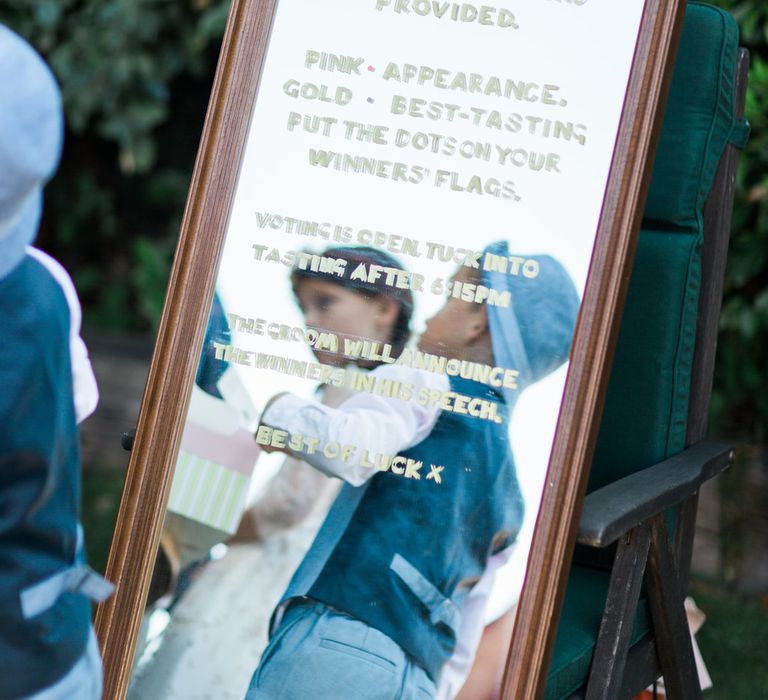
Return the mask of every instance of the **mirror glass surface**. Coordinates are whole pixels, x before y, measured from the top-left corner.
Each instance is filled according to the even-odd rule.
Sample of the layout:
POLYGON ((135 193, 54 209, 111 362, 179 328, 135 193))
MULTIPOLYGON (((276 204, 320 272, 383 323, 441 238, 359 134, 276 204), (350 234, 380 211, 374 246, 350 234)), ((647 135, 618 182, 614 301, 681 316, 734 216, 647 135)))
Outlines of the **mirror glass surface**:
MULTIPOLYGON (((129 694, 131 698, 243 698, 266 645, 270 624, 284 636, 333 609, 340 631, 324 635, 303 680, 321 689, 338 662, 354 670, 368 663, 370 688, 392 661, 387 653, 347 639, 344 622, 362 622, 387 636, 411 665, 417 687, 444 698, 457 696, 477 650, 500 674, 525 570, 566 376, 569 348, 587 275, 643 7, 642 0, 520 0, 499 6, 419 0, 279 0, 227 228, 211 314, 188 412, 129 694)), ((278 648, 261 674, 263 684, 282 673, 278 648)))

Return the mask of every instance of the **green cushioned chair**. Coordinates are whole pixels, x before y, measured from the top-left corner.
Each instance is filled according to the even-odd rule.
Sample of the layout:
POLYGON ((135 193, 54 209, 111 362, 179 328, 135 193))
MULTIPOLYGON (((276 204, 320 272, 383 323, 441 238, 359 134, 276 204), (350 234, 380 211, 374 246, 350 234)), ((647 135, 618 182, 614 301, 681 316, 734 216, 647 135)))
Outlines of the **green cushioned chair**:
POLYGON ((746 78, 746 52, 739 52, 737 27, 728 13, 693 1, 688 6, 639 239, 574 558, 545 693, 547 700, 585 697, 609 700, 633 697, 663 673, 669 697, 700 697, 683 605, 691 553, 698 489, 701 483, 726 467, 733 455, 727 446, 703 442, 712 376, 737 150, 746 140, 748 128, 741 116, 746 78))

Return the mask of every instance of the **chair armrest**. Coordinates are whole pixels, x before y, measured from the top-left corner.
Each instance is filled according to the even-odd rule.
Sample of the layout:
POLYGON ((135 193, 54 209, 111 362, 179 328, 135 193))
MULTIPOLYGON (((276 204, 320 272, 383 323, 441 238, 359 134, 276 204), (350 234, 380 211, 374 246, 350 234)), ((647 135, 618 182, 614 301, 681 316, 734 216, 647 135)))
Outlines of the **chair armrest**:
POLYGON ((703 483, 720 473, 733 461, 734 451, 730 445, 703 441, 660 463, 600 488, 586 496, 577 539, 578 543, 601 548, 612 543, 638 524, 695 494, 703 483))

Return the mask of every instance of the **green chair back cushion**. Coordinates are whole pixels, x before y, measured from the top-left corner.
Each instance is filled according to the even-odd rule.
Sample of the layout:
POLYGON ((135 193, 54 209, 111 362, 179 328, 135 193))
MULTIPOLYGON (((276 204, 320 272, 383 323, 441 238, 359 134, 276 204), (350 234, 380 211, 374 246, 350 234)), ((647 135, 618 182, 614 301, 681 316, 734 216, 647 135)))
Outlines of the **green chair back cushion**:
POLYGON ((644 230, 640 233, 602 420, 589 480, 589 492, 653 464, 684 449, 688 407, 688 396, 695 338, 700 278, 699 237, 671 232, 644 230))
MULTIPOLYGON (((747 130, 734 119, 735 81, 738 35, 734 20, 726 12, 692 1, 688 7, 634 264, 588 487, 591 491, 666 458, 684 449, 701 271, 699 255, 702 233, 703 206, 727 141, 743 142, 747 130)), ((574 564, 571 572, 546 688, 546 700, 566 699, 586 683, 607 591, 609 572, 574 564)), ((633 644, 650 629, 647 608, 644 603, 639 606, 633 636, 633 644)))
POLYGON ((734 114, 738 30, 732 17, 722 10, 695 2, 688 5, 646 208, 625 308, 588 488, 589 492, 674 454, 684 449, 700 278, 699 246, 701 242, 703 206, 725 145, 737 135, 738 127, 734 114))
POLYGON ((651 183, 644 213, 645 225, 667 229, 677 229, 698 234, 701 229, 703 204, 711 188, 722 150, 729 140, 742 141, 746 135, 734 114, 735 74, 738 46, 738 28, 730 15, 720 9, 692 1, 688 7, 666 110, 669 115, 664 121, 651 183))

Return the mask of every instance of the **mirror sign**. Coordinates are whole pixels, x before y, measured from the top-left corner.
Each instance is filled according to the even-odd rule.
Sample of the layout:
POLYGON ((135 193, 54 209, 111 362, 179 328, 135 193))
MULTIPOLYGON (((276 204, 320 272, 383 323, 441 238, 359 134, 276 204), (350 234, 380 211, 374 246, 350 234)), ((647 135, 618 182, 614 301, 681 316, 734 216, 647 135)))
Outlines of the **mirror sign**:
MULTIPOLYGON (((483 602, 499 615, 514 605, 524 576, 528 550, 555 433, 578 304, 585 288, 645 4, 644 0, 507 0, 503 5, 417 0, 279 0, 273 15, 266 55, 239 160, 219 167, 238 169, 216 281, 216 293, 229 334, 205 339, 209 363, 218 368, 216 398, 194 387, 168 509, 220 531, 223 538, 236 530, 250 485, 264 489, 285 451, 346 482, 312 551, 326 563, 356 537, 387 559, 364 566, 345 561, 350 586, 336 587, 300 567, 288 595, 317 597, 389 635, 416 660, 427 684, 436 685, 465 624, 460 610, 475 581, 488 577, 483 602), (375 330, 386 303, 360 319, 342 309, 343 323, 327 321, 336 297, 319 299, 328 283, 372 300, 388 298, 407 310, 404 337, 397 341, 375 330), (360 593, 378 609, 370 615, 337 591, 362 586, 377 572, 392 575, 430 612, 431 628, 391 619, 405 614, 379 585, 360 593), (342 391, 347 402, 330 409, 316 405, 317 387, 342 391), (373 497, 392 509, 355 519, 373 497), (471 562, 451 562, 451 547, 472 549, 471 562), (425 553, 437 542, 447 542, 442 563, 425 553), (464 524, 482 501, 486 513, 468 529, 464 524), (327 427, 341 415, 348 430, 327 427), (353 531, 363 524, 380 539, 353 531), (311 294, 301 280, 321 283, 311 294)), ((235 3, 231 19, 259 15, 253 4, 235 3)))

